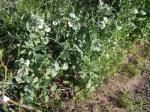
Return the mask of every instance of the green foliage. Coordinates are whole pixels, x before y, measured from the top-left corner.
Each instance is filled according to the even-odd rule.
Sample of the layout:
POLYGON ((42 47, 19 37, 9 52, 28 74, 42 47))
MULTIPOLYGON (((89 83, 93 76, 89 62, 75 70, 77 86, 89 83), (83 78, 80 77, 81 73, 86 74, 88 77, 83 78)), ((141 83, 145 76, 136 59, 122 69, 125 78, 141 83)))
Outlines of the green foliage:
POLYGON ((10 8, 5 2, 0 5, 0 27, 0 48, 4 50, 4 59, 9 70, 9 74, 13 74, 7 80, 7 93, 13 98, 14 91, 17 91, 19 98, 21 95, 25 103, 30 104, 38 108, 47 109, 53 101, 58 100, 63 101, 83 91, 85 94, 94 91, 97 86, 102 82, 103 78, 107 75, 113 74, 120 65, 123 55, 123 50, 127 49, 137 39, 149 39, 150 35, 150 21, 149 17, 150 9, 148 0, 121 0, 119 1, 115 0, 111 3, 104 0, 85 0, 79 1, 67 0, 63 1, 57 0, 24 0, 20 1, 16 1, 14 6, 10 8))

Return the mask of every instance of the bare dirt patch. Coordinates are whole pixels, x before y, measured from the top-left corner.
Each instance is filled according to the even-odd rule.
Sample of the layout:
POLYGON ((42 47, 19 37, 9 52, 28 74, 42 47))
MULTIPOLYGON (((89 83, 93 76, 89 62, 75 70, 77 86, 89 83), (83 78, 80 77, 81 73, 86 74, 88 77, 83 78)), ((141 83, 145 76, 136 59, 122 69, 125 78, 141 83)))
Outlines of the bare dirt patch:
POLYGON ((127 110, 122 107, 118 104, 118 96, 124 92, 124 91, 128 91, 131 95, 132 92, 134 95, 137 90, 139 91, 141 87, 147 83, 147 85, 150 86, 150 83, 148 83, 147 82, 149 78, 148 74, 146 74, 132 78, 129 78, 125 76, 121 75, 119 75, 112 77, 108 79, 107 84, 103 85, 97 89, 93 94, 92 92, 91 98, 82 102, 82 103, 77 104, 72 110, 68 110, 70 111, 79 112, 126 112, 127 110))

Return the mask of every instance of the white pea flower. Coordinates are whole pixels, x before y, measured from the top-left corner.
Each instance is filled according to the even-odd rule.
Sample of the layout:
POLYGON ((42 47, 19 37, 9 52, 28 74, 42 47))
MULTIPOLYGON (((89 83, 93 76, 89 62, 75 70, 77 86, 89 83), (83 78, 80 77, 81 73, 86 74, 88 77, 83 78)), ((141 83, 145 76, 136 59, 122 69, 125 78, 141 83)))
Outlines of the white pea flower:
POLYGON ((107 17, 103 17, 104 22, 108 23, 106 22, 108 22, 108 18, 107 17))
POLYGON ((27 67, 29 67, 30 63, 29 59, 28 61, 27 59, 25 63, 27 67))
POLYGON ((28 68, 24 68, 22 71, 25 76, 27 76, 29 73, 29 69, 28 68))
POLYGON ((73 67, 71 68, 75 70, 76 67, 75 66, 71 66, 73 67))
POLYGON ((73 27, 73 23, 70 21, 68 21, 68 23, 69 27, 73 27))
POLYGON ((50 32, 51 30, 50 26, 49 28, 48 26, 45 30, 46 32, 50 32))
POLYGON ((40 24, 44 24, 44 19, 39 19, 40 24))
POLYGON ((53 21, 53 25, 55 26, 59 24, 58 23, 57 21, 53 21))
POLYGON ((10 98, 4 95, 1 100, 1 103, 5 103, 9 101, 10 99, 10 98))
POLYGON ((134 14, 138 14, 139 10, 138 12, 138 9, 134 9, 133 12, 134 14))
POLYGON ((70 17, 75 19, 76 17, 77 16, 73 13, 70 13, 69 15, 70 17))
POLYGON ((142 10, 142 12, 141 10, 142 15, 146 15, 147 13, 146 12, 142 10))
POLYGON ((55 77, 57 75, 57 71, 54 69, 52 69, 51 72, 52 77, 55 77))
POLYGON ((67 32, 66 37, 69 37, 69 33, 68 34, 67 32))
POLYGON ((105 3, 101 0, 99 0, 101 6, 105 3))
POLYGON ((65 63, 63 65, 63 70, 67 70, 68 69, 68 65, 69 64, 65 63))
POLYGON ((100 28, 103 29, 106 27, 106 24, 103 20, 100 24, 100 28))
POLYGON ((60 68, 58 62, 55 62, 54 65, 56 71, 58 71, 60 68))
POLYGON ((44 26, 41 24, 39 26, 38 24, 38 29, 41 29, 39 30, 43 29, 44 26))
POLYGON ((117 31, 118 30, 121 30, 122 28, 122 26, 116 26, 117 31))

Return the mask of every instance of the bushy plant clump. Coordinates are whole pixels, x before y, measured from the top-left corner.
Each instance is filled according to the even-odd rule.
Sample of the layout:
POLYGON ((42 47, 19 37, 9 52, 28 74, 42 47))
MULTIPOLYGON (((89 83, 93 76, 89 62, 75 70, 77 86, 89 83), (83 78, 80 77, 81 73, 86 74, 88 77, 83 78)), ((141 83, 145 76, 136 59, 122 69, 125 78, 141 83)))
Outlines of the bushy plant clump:
MULTIPOLYGON (((12 99, 22 98, 25 104, 30 104, 38 108, 46 109, 50 107, 54 100, 62 101, 82 93, 87 94, 95 90, 95 89, 102 81, 106 76, 116 72, 116 68, 119 66, 122 59, 124 50, 129 48, 132 43, 138 39, 149 39, 150 35, 150 21, 149 17, 150 11, 150 4, 148 0, 95 0, 84 0, 80 1, 76 0, 61 0, 63 1, 55 0, 25 0, 19 1, 20 0, 9 3, 4 1, 3 0, 0 6, 0 47, 3 51, 3 61, 7 67, 7 78, 5 82, 5 93, 12 99)), ((0 75, 1 79, 1 85, 4 78, 4 70, 2 66, 0 75)))

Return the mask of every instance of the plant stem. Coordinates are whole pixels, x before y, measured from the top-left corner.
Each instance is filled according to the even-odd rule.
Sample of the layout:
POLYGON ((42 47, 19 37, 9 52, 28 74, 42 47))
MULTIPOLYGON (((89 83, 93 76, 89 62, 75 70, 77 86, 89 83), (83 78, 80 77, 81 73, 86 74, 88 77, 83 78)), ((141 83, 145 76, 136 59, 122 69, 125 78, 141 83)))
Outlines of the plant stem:
POLYGON ((4 77, 2 87, 2 94, 4 97, 5 93, 5 85, 7 78, 7 65, 6 67, 2 60, 0 60, 1 65, 4 69, 4 77))

